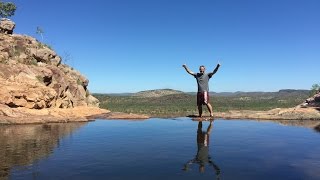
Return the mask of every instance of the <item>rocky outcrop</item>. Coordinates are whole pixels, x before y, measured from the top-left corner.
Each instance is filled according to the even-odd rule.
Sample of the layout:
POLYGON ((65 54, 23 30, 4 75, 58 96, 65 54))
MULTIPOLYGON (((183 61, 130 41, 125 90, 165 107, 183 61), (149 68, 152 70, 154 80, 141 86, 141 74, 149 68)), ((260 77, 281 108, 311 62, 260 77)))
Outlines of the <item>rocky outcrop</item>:
POLYGON ((24 35, 12 34, 14 23, 7 19, 2 19, 0 25, 1 32, 0 35, 0 87, 0 115, 10 117, 25 117, 25 114, 17 112, 24 108, 26 109, 35 109, 39 110, 46 109, 60 109, 80 107, 99 107, 99 101, 89 93, 88 86, 89 80, 77 71, 65 64, 61 64, 61 57, 49 46, 40 42, 32 37, 24 35))
POLYGON ((55 108, 70 108, 80 106, 99 106, 99 101, 90 94, 87 87, 89 82, 89 80, 72 68, 67 65, 61 63, 61 58, 48 46, 31 37, 23 35, 16 35, 0 34, 0 83, 1 87, 6 87, 0 89, 0 103, 8 106, 12 108, 19 107, 24 107, 32 109, 55 108))
POLYGON ((319 107, 320 109, 320 90, 312 97, 307 99, 301 106, 304 107, 319 107))
POLYGON ((15 27, 15 23, 9 19, 5 18, 1 18, 3 19, 0 19, 0 32, 3 33, 8 34, 12 34, 15 27))

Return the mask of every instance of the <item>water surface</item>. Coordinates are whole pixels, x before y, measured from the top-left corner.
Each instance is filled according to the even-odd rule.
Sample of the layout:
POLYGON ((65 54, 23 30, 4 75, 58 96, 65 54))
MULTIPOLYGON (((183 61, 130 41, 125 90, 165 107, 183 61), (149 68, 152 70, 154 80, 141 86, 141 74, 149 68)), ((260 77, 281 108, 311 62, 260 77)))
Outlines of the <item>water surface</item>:
POLYGON ((0 179, 115 179, 320 179, 318 171, 320 167, 320 133, 308 128, 320 123, 311 120, 307 125, 299 121, 281 121, 282 124, 272 121, 234 120, 216 120, 211 123, 207 121, 200 123, 189 118, 178 118, 176 119, 152 119, 143 121, 105 120, 99 120, 88 123, 77 123, 7 126, 0 126, 0 179))

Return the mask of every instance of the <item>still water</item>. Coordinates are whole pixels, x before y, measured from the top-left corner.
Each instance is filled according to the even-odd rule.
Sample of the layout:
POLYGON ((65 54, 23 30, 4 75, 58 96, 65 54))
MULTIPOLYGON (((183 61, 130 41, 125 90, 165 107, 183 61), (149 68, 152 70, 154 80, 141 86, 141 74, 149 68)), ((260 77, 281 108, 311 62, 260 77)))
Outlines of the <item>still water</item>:
POLYGON ((34 125, 0 126, 0 179, 106 179, 110 180, 117 179, 320 179, 320 133, 310 128, 320 123, 316 121, 278 121, 230 120, 217 119, 212 122, 206 121, 201 123, 188 118, 178 118, 176 119, 153 119, 142 121, 118 120, 98 120, 88 123, 77 123, 34 125))

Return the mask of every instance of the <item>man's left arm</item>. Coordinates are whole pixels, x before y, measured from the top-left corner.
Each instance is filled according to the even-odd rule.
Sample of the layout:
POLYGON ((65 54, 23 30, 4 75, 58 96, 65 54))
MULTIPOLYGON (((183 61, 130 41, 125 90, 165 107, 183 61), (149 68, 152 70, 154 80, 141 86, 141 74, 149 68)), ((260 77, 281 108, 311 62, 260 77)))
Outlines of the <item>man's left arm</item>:
POLYGON ((221 65, 220 64, 219 62, 216 67, 213 71, 214 72, 209 73, 209 76, 212 77, 218 70, 221 65))

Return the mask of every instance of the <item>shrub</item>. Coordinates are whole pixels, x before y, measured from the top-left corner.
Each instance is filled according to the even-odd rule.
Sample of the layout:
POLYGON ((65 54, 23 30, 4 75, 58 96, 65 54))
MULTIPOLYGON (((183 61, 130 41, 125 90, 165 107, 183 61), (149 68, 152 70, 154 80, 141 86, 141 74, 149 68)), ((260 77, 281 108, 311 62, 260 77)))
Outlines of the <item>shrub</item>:
POLYGON ((0 0, 0 17, 5 18, 9 17, 14 15, 16 9, 16 5, 14 3, 8 2, 1 2, 0 0))

